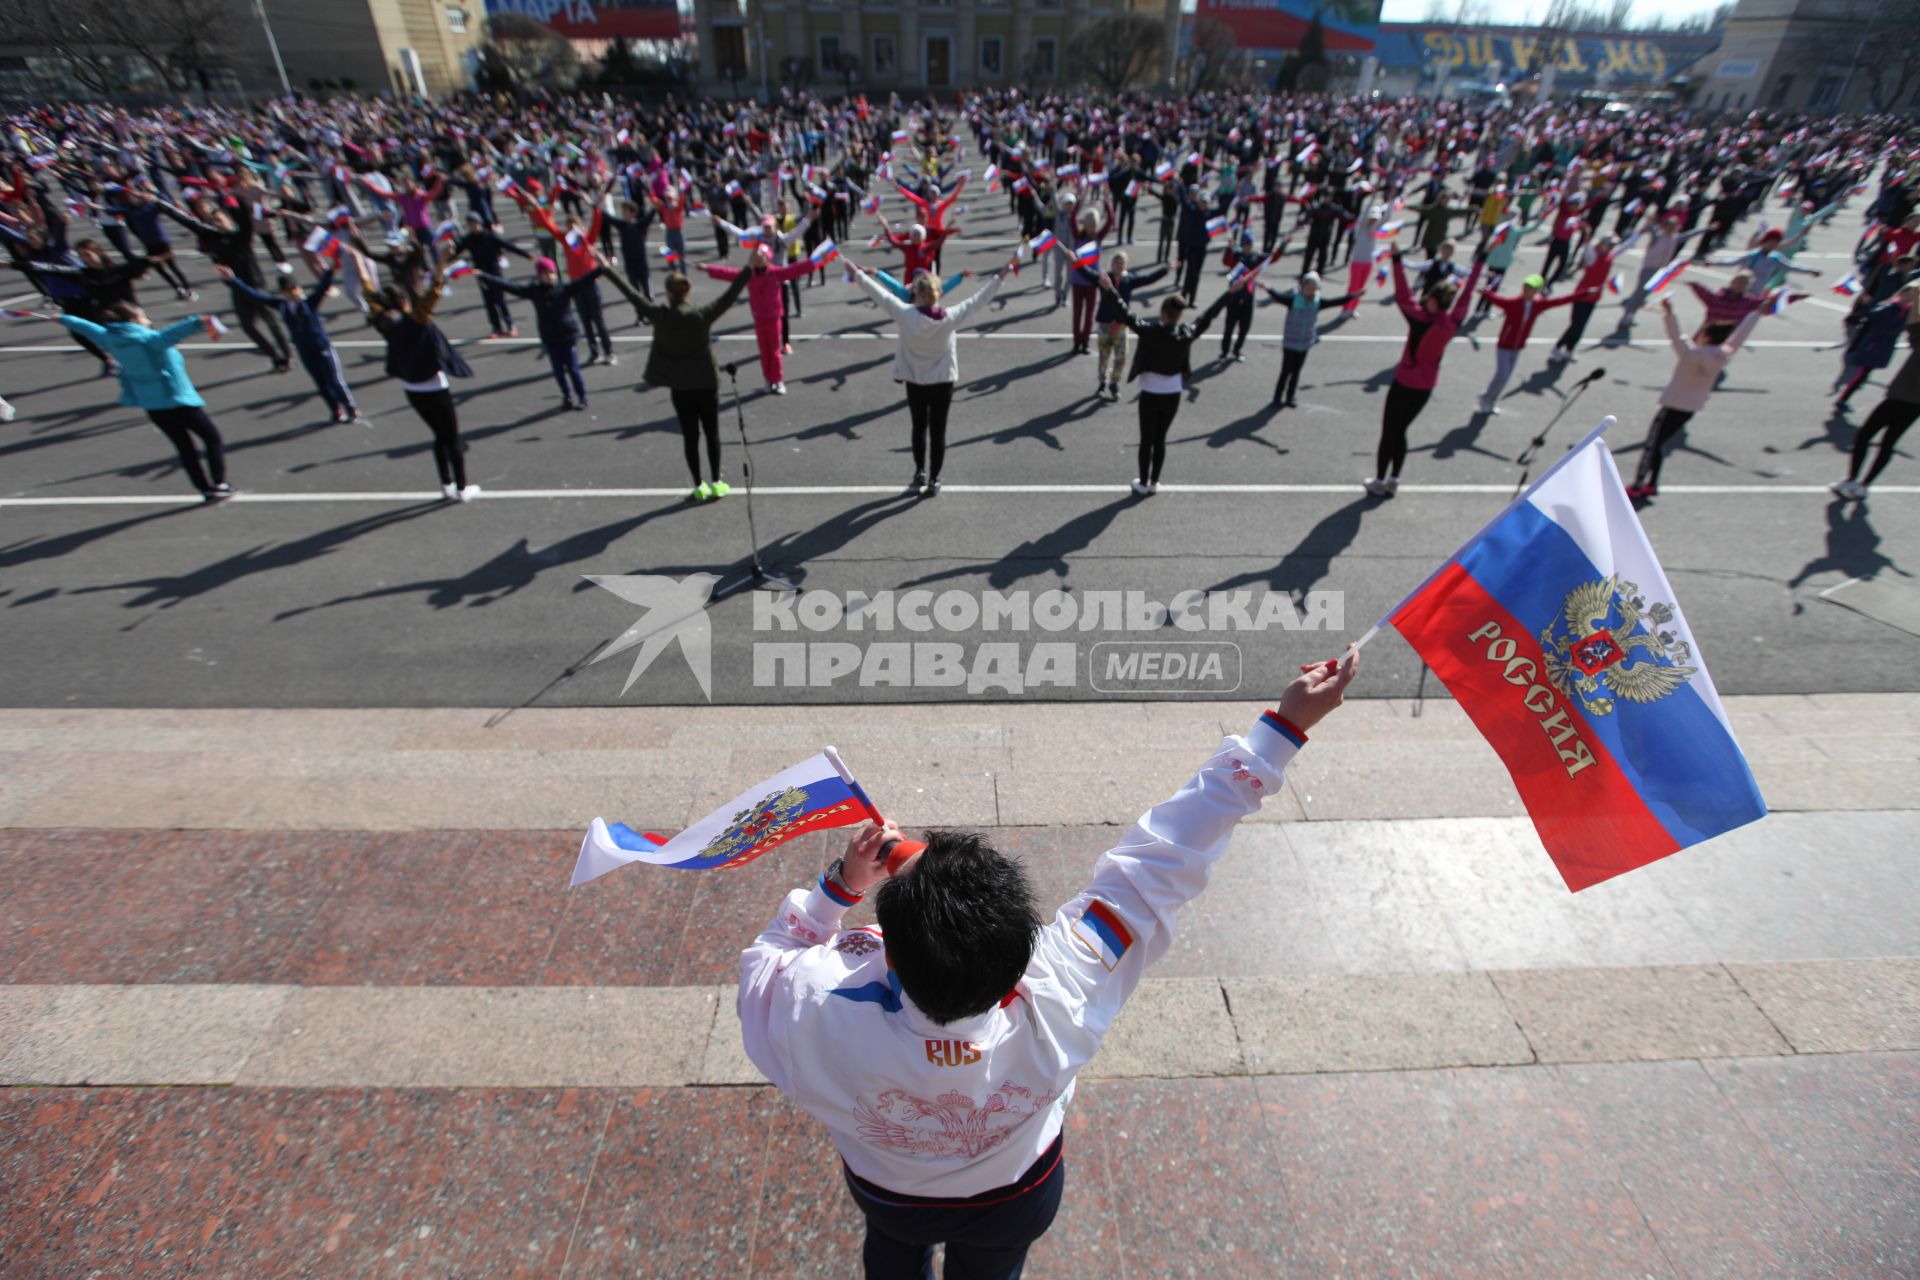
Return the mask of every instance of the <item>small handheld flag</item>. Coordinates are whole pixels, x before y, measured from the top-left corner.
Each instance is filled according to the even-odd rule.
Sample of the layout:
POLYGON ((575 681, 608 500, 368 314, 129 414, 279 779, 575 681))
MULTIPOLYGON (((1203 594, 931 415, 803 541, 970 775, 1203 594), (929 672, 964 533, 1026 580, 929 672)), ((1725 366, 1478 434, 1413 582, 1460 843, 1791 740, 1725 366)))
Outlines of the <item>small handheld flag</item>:
POLYGON ((1763 817, 1768 812, 1725 714, 1697 643, 1625 490, 1604 437, 1609 417, 1381 620, 1399 631, 1446 686, 1506 766, 1548 853, 1571 891, 1578 891, 1763 817))
POLYGON ((1098 268, 1100 254, 1100 244, 1096 241, 1089 241, 1079 245, 1075 254, 1075 267, 1091 270, 1098 268))
POLYGON ((877 193, 863 199, 860 203, 860 211, 872 215, 877 215, 880 207, 880 197, 877 193))
POLYGON ((569 887, 582 885, 623 865, 638 862, 684 870, 703 870, 738 867, 796 838, 809 833, 879 819, 879 814, 856 780, 829 748, 752 787, 668 840, 596 816, 582 842, 569 887))
POLYGON ((1388 277, 1388 266, 1383 262, 1378 265, 1375 275, 1375 280, 1377 284, 1384 284, 1388 277))
POLYGON ((681 257, 680 253, 668 245, 659 246, 659 251, 666 262, 673 263, 680 261, 681 257))
POLYGON ((1028 246, 1033 255, 1037 259, 1043 254, 1052 249, 1056 242, 1056 235, 1050 230, 1044 230, 1029 241, 1028 246))
POLYGON ((1624 291, 1623 273, 1616 272, 1607 280, 1607 290, 1614 295, 1619 295, 1624 291))
POLYGON ((1000 173, 999 167, 991 163, 985 171, 985 183, 990 191, 996 189, 1000 173))
POLYGON ((1056 171, 1056 178, 1063 180, 1078 177, 1081 169, 1075 164, 1066 164, 1060 166, 1056 171))
POLYGON ((1657 294, 1682 273, 1688 264, 1686 259, 1677 259, 1661 269, 1648 281, 1647 292, 1649 297, 1657 294))
POLYGON ((1295 155, 1295 163, 1303 166, 1309 163, 1319 151, 1319 146, 1318 142, 1313 142, 1295 155))
POLYGON ((1154 181, 1164 181, 1174 175, 1175 165, 1169 160, 1162 160, 1155 168, 1153 172, 1154 181))
POLYGON ((1792 304, 1803 299, 1809 295, 1789 292, 1785 287, 1775 291, 1770 301, 1766 313, 1770 316, 1777 316, 1785 313, 1792 304))
POLYGON ((816 268, 823 267, 838 256, 838 251, 833 239, 824 239, 809 252, 809 260, 816 268))
POLYGON ((201 316, 202 323, 211 341, 218 342, 220 338, 229 332, 229 328, 216 316, 210 314, 201 316))
POLYGON ((897 145, 907 143, 910 139, 910 134, 906 129, 893 130, 891 137, 893 142, 897 145))
POLYGON ((1378 226, 1374 233, 1376 239, 1384 240, 1393 239, 1404 226, 1404 220, 1395 220, 1378 226))
POLYGON ((1209 238, 1215 237, 1225 232, 1228 225, 1228 219, 1223 215, 1217 215, 1206 222, 1206 230, 1209 238))
POLYGON ((1515 219, 1507 219, 1496 226, 1490 239, 1490 247, 1502 244, 1508 237, 1514 225, 1515 219))
POLYGON ((564 240, 567 247, 577 251, 583 247, 586 241, 584 233, 578 228, 574 227, 569 229, 565 235, 564 240))
POLYGON ((43 318, 37 313, 30 310, 15 308, 0 309, 0 316, 18 319, 38 319, 43 318))
POLYGON ((1137 178, 1133 178, 1129 180, 1124 189, 1125 196, 1129 199, 1136 199, 1141 188, 1141 181, 1137 178))
POLYGON ((449 220, 440 224, 436 229, 434 239, 436 244, 449 244, 457 239, 458 231, 456 224, 449 220))
POLYGON ((1832 292, 1839 295, 1850 297, 1857 295, 1862 289, 1856 274, 1850 273, 1832 286, 1832 292))
POLYGON ((446 269, 445 274, 447 279, 457 279, 474 273, 475 269, 471 263, 463 260, 452 262, 446 269))

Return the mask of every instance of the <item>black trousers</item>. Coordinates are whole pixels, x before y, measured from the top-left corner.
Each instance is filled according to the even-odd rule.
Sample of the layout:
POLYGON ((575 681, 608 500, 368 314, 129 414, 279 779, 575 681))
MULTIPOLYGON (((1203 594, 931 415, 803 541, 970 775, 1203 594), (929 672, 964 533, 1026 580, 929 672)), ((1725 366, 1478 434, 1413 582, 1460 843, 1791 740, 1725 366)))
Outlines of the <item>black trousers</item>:
POLYGON ((1572 353, 1580 340, 1597 304, 1593 302, 1580 301, 1571 304, 1568 328, 1556 342, 1556 347, 1572 353))
POLYGON ((705 439, 711 479, 721 479, 721 448, 718 424, 718 393, 716 388, 684 389, 671 389, 670 397, 682 431, 685 460, 694 484, 702 483, 699 462, 699 446, 701 438, 705 439))
POLYGON ((1656 488, 1665 452, 1694 415, 1692 411, 1684 411, 1662 406, 1650 427, 1649 434, 1636 470, 1635 484, 1656 488))
POLYGON ((1308 352, 1304 350, 1295 350, 1283 348, 1281 371, 1277 381, 1273 399, 1277 403, 1293 399, 1296 394, 1300 375, 1308 352))
POLYGON ((1848 479, 1861 479, 1860 472, 1875 437, 1880 436, 1878 454, 1864 478, 1864 483, 1871 484, 1887 466, 1901 437, 1920 415, 1920 403, 1896 400, 1887 397, 1876 407, 1857 433, 1852 447, 1848 473, 1848 479))
POLYGON ((226 480, 223 439, 202 407, 175 407, 147 410, 150 420, 164 433, 175 448, 182 468, 197 491, 203 494, 226 480), (203 469, 195 439, 206 452, 206 465, 203 469))
POLYGON ((930 479, 938 479, 943 465, 947 424, 953 389, 953 383, 922 384, 909 382, 905 384, 912 427, 911 445, 916 472, 927 472, 930 479))
POLYGON ((1139 439, 1137 453, 1138 479, 1148 483, 1157 483, 1165 461, 1167 437, 1178 410, 1181 398, 1178 393, 1152 393, 1143 391, 1137 396, 1139 429, 1139 439))
POLYGON ((1248 290, 1241 289, 1231 292, 1222 313, 1223 324, 1221 350, 1223 355, 1237 354, 1242 350, 1250 328, 1254 310, 1254 298, 1248 290))
POLYGON ((255 344, 276 366, 290 365, 293 357, 288 339, 281 325, 277 309, 234 291, 232 295, 233 306, 241 327, 255 344))
POLYGON ((1057 1142, 1017 1184, 974 1198, 984 1203, 920 1203, 897 1200, 880 1189, 847 1175, 848 1188, 867 1221, 863 1258, 867 1280, 933 1280, 933 1245, 946 1244, 945 1280, 1020 1280, 1029 1248, 1052 1226, 1064 1192, 1065 1166, 1057 1142))
POLYGON ((596 282, 587 285, 573 295, 574 309, 582 328, 590 353, 612 354, 611 340, 604 317, 603 304, 596 282))
POLYGON ((1569 265, 1570 240, 1555 238, 1550 240, 1548 253, 1542 267, 1541 273, 1550 286, 1556 282, 1569 265))
POLYGON ((429 392, 406 391, 407 400, 433 433, 433 455, 441 483, 465 489, 467 482, 462 443, 460 438, 456 410, 450 390, 443 389, 429 392))
POLYGON ((1385 399, 1380 439, 1376 454, 1376 477, 1399 476, 1405 461, 1409 428, 1431 397, 1432 390, 1411 388, 1396 381, 1390 385, 1385 399))
POLYGON ((480 290, 491 332, 504 333, 512 329, 513 323, 505 291, 500 286, 481 281, 480 290))
POLYGON ((1136 219, 1137 200, 1121 197, 1116 199, 1116 218, 1113 234, 1115 242, 1124 243, 1133 237, 1136 219))
POLYGON ((1191 305, 1197 298, 1197 290, 1208 252, 1206 246, 1192 247, 1182 246, 1181 251, 1183 262, 1180 291, 1191 305))

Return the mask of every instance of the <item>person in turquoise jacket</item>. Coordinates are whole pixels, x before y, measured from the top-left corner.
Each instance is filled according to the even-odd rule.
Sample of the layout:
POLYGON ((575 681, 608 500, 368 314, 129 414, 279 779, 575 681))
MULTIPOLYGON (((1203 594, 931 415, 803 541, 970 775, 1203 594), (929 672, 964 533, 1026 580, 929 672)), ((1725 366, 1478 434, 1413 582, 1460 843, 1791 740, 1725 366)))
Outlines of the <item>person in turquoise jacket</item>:
POLYGON ((230 498, 234 491, 226 481, 223 440, 205 410, 204 403, 188 375, 177 344, 207 328, 200 316, 190 316, 157 330, 137 303, 115 302, 101 307, 102 324, 64 313, 56 318, 78 337, 90 340, 117 360, 122 391, 119 403, 142 409, 176 448, 182 469, 207 503, 230 498), (206 454, 204 468, 199 453, 202 446, 206 454))

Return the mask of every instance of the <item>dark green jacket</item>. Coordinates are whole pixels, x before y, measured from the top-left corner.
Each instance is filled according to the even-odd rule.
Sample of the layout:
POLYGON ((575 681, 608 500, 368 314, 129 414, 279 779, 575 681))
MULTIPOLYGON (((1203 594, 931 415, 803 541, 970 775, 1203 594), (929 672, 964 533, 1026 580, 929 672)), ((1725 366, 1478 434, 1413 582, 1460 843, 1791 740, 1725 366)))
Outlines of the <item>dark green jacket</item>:
POLYGON ((671 389, 717 389, 718 371, 712 354, 710 330, 711 324, 733 304, 747 283, 749 274, 743 271, 717 299, 702 306, 656 302, 644 297, 619 273, 608 268, 603 276, 635 306, 652 327, 652 342, 643 378, 650 384, 671 389))

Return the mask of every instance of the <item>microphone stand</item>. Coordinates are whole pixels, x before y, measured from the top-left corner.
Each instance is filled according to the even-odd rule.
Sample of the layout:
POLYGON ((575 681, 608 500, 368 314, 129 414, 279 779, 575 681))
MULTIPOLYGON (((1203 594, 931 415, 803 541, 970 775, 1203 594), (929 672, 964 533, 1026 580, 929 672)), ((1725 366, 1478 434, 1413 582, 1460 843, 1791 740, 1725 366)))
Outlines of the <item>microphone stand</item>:
POLYGON ((1514 491, 1515 499, 1525 489, 1537 451, 1543 447, 1551 430, 1586 389, 1605 375, 1605 368, 1596 368, 1577 384, 1563 402, 1559 410, 1531 441, 1515 461, 1522 469, 1514 491))
POLYGON ((729 378, 736 412, 736 423, 742 450, 742 472, 750 540, 750 568, 736 577, 719 585, 709 599, 717 600, 745 587, 783 591, 798 592, 798 586, 789 580, 770 573, 760 559, 753 505, 754 486, 749 444, 744 421, 744 413, 737 384, 737 363, 728 363, 724 367, 729 378))

